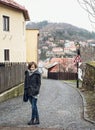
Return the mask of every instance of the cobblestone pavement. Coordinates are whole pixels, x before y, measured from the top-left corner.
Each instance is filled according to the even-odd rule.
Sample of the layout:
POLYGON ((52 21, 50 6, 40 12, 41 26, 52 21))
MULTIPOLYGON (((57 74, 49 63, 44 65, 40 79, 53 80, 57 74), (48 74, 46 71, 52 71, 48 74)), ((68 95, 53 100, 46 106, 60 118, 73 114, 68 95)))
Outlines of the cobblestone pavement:
POLYGON ((38 130, 49 128, 47 129, 52 129, 73 130, 95 130, 95 126, 89 122, 86 122, 83 118, 83 102, 82 98, 77 90, 73 87, 63 81, 56 80, 42 79, 42 83, 39 97, 38 102, 38 106, 40 118, 40 125, 36 126, 28 126, 27 123, 30 119, 31 115, 31 107, 29 102, 25 103, 22 100, 22 96, 12 99, 9 100, 0 104, 0 126, 7 126, 3 129, 6 130, 7 130, 9 126, 15 130, 17 130, 14 128, 18 128, 19 130, 23 129, 24 130, 27 128, 28 129, 35 130, 33 129, 38 130))

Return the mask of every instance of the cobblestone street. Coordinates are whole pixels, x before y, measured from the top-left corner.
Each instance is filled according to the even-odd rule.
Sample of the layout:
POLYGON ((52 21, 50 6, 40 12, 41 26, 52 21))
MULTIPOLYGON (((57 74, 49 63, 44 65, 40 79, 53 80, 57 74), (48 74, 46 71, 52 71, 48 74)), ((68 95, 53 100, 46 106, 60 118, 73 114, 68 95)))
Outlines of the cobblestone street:
MULTIPOLYGON (((95 130, 95 126, 89 122, 85 121, 83 117, 83 101, 81 96, 77 90, 78 89, 76 89, 67 83, 63 81, 56 80, 42 79, 42 83, 39 97, 38 102, 38 106, 40 118, 40 125, 36 126, 28 126, 27 123, 30 119, 31 115, 31 107, 29 102, 25 103, 22 100, 22 96, 12 99, 9 100, 0 104, 0 126, 6 126, 6 129, 4 127, 4 130, 8 129, 9 130, 9 128, 7 127, 11 126, 11 129, 16 127, 20 130, 20 128, 26 129, 35 129, 39 130, 43 129, 43 130, 47 128, 48 129, 52 129, 73 130, 95 130)), ((3 127, 0 127, 0 130, 2 129, 3 130, 3 127)))

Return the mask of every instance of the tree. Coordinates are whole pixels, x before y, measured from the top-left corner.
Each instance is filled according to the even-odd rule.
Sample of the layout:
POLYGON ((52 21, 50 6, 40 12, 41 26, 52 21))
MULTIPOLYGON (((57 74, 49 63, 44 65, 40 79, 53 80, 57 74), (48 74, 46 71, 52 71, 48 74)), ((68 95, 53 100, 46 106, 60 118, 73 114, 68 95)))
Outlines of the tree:
POLYGON ((91 23, 95 23, 95 0, 77 0, 80 5, 83 9, 87 11, 89 19, 91 23))

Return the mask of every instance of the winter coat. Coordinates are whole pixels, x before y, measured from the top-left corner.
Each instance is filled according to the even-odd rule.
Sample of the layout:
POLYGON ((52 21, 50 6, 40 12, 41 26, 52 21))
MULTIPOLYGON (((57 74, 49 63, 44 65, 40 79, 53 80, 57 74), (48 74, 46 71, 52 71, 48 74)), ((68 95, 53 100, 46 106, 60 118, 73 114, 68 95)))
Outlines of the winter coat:
POLYGON ((37 70, 36 70, 33 72, 29 71, 31 70, 27 70, 25 71, 25 75, 24 88, 24 92, 25 90, 28 94, 28 96, 35 96, 39 94, 41 82, 41 75, 39 71, 37 70))

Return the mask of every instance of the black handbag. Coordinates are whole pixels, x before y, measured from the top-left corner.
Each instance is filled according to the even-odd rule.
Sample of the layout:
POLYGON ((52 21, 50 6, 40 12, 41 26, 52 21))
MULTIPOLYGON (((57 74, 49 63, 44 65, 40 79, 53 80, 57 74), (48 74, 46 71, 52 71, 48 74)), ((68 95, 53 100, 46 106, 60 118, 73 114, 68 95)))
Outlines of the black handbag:
POLYGON ((24 91, 23 97, 23 101, 26 102, 28 102, 28 95, 27 91, 24 91))

